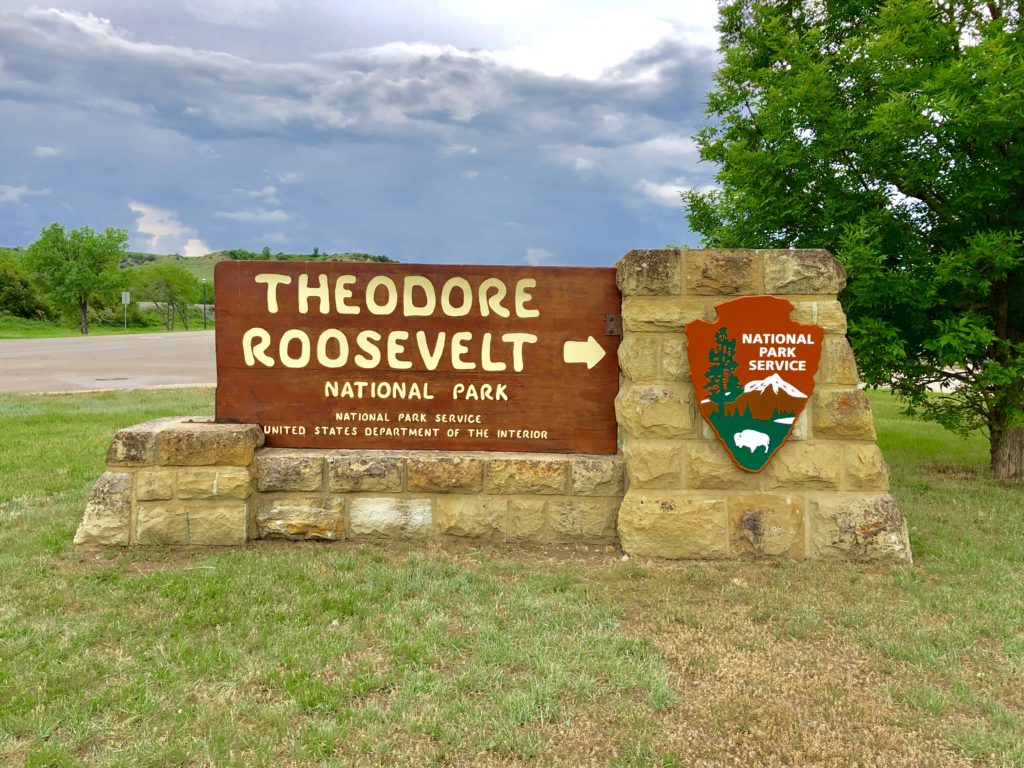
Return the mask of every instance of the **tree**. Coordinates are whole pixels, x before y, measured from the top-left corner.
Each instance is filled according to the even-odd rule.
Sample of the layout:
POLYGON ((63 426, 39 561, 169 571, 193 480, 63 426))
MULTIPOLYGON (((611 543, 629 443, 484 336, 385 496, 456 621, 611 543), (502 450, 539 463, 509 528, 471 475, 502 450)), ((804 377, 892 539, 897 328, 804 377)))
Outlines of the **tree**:
POLYGON ((722 64, 708 102, 709 123, 697 136, 701 159, 718 164, 718 189, 708 192, 692 190, 683 195, 691 228, 711 247, 809 247, 830 249, 847 267, 849 283, 842 296, 863 378, 872 385, 890 385, 909 409, 960 433, 987 429, 992 467, 1000 479, 1020 481, 1024 441, 1024 164, 1024 43, 1020 2, 946 0, 725 0, 720 7, 722 64), (945 389, 945 396, 928 396, 929 384, 945 389))
POLYGON ((81 334, 88 334, 89 330, 87 314, 89 303, 111 291, 117 286, 119 279, 118 265, 127 248, 128 238, 126 230, 109 228, 101 233, 87 227, 67 231, 58 223, 53 223, 42 230, 38 239, 28 247, 25 260, 33 279, 55 303, 78 310, 81 334))
POLYGON ((706 371, 706 386, 710 399, 722 407, 730 395, 740 388, 740 383, 735 374, 738 364, 735 359, 736 341, 729 339, 726 328, 719 328, 715 335, 716 346, 709 351, 708 356, 710 365, 706 371))
POLYGON ((48 308, 33 285, 18 256, 17 252, 0 248, 0 314, 7 313, 18 317, 34 319, 45 318, 48 313, 48 308))
POLYGON ((170 261, 162 261, 135 269, 131 280, 139 298, 156 303, 163 316, 165 326, 168 331, 173 330, 176 317, 180 319, 185 329, 188 329, 188 310, 196 301, 201 288, 199 280, 181 265, 170 261))

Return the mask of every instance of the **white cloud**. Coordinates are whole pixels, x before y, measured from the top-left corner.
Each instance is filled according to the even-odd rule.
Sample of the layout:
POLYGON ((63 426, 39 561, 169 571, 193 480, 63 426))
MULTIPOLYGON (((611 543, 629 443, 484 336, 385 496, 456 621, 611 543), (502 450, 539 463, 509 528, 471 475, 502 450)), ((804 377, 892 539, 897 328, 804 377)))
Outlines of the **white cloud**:
POLYGON ((681 193, 688 189, 695 188, 700 192, 705 193, 717 188, 713 185, 696 185, 684 178, 680 177, 663 183, 655 182, 646 179, 642 179, 634 185, 634 189, 653 201, 662 205, 675 208, 682 206, 681 193))
POLYGON ((536 71, 554 77, 569 76, 582 79, 595 80, 608 70, 622 63, 637 52, 651 47, 661 40, 674 34, 676 26, 668 20, 656 18, 638 9, 615 11, 582 20, 575 20, 563 26, 542 32, 528 44, 505 50, 497 50, 488 54, 496 61, 514 67, 536 71))
POLYGON ((235 191, 239 194, 246 197, 260 199, 265 206, 271 206, 277 208, 280 204, 277 188, 272 185, 268 185, 260 189, 248 190, 250 189, 236 189, 235 191))
POLYGON ((39 196, 51 194, 51 189, 32 189, 26 186, 18 186, 0 185, 0 204, 8 203, 15 204, 20 204, 25 196, 39 196))
POLYGON ((48 146, 37 146, 33 151, 33 155, 37 158, 51 158, 60 155, 63 151, 62 149, 48 146))
POLYGON ((682 181, 663 183, 652 182, 647 179, 643 179, 636 184, 634 188, 648 198, 662 205, 673 207, 678 207, 682 204, 680 194, 687 185, 682 181))
POLYGON ((188 257, 201 256, 213 250, 200 239, 195 229, 182 224, 178 219, 176 212, 160 208, 136 201, 129 201, 129 208, 137 216, 136 227, 138 233, 143 236, 142 241, 145 248, 154 253, 179 253, 188 257))
POLYGON ((530 266, 540 266, 551 258, 553 254, 549 250, 542 248, 531 247, 526 249, 523 261, 530 266))
POLYGON ((469 156, 477 155, 478 151, 477 147, 464 144, 451 144, 441 148, 441 153, 446 156, 470 155, 469 156))
POLYGON ((255 28, 264 27, 271 23, 273 16, 281 9, 278 0, 191 0, 184 4, 186 11, 200 21, 232 27, 255 28))
POLYGON ((467 170, 463 171, 461 175, 463 179, 467 180, 471 180, 476 179, 479 175, 479 171, 475 170, 467 170))
POLYGON ((265 171, 270 175, 281 183, 286 184, 292 184, 303 180, 305 178, 302 174, 295 172, 291 172, 273 173, 269 171, 265 171))
POLYGON ((260 223, 269 224, 282 223, 291 220, 293 216, 280 208, 271 209, 254 208, 235 211, 217 211, 214 215, 220 218, 243 223, 260 223))

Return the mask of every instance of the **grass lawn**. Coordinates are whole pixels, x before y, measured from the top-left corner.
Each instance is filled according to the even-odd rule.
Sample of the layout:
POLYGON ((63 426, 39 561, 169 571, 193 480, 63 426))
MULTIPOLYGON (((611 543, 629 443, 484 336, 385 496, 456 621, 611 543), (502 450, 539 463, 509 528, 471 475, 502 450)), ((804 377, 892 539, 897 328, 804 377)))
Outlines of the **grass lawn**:
POLYGON ((0 395, 0 764, 39 766, 361 766, 392 765, 796 766, 1024 766, 1024 494, 986 479, 983 440, 960 441, 931 425, 905 420, 885 395, 872 395, 881 444, 892 466, 893 493, 908 516, 916 562, 911 569, 788 562, 672 563, 621 559, 621 552, 580 549, 516 550, 466 544, 263 544, 232 550, 78 552, 70 544, 89 490, 103 468, 104 453, 116 428, 163 415, 212 413, 212 389, 56 396, 0 395))
MULTIPOLYGON (((44 320, 30 320, 0 313, 0 339, 52 338, 59 337, 77 337, 81 335, 76 321, 74 325, 44 320)), ((127 331, 122 325, 103 325, 92 323, 89 329, 89 335, 121 335, 126 334, 164 333, 168 331, 163 324, 157 324, 145 326, 128 326, 127 331)), ((197 322, 191 317, 188 332, 203 331, 201 316, 197 322)), ((180 332, 185 330, 179 322, 175 326, 174 332, 180 332)), ((208 321, 209 330, 212 330, 214 326, 212 321, 208 321)))

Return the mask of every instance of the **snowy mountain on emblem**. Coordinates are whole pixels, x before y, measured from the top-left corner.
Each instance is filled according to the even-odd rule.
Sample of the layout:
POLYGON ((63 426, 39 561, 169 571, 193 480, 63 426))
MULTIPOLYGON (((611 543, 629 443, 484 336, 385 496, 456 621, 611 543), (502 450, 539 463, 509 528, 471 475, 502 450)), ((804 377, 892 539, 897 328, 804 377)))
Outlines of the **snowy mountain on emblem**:
POLYGON ((754 392, 763 393, 770 388, 774 394, 778 394, 781 390, 784 394, 797 398, 807 398, 807 396, 798 389, 784 380, 777 373, 761 380, 754 380, 749 382, 744 385, 744 393, 754 392))

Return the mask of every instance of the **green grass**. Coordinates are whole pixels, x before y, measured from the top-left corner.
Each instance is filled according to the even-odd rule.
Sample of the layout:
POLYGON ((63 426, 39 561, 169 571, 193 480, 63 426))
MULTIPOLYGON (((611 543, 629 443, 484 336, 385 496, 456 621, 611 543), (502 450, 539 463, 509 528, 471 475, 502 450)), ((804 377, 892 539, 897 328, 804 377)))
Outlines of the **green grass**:
POLYGON ((60 396, 0 395, 0 764, 37 766, 658 765, 968 765, 1023 765, 1024 759, 1024 516, 1020 493, 986 479, 984 441, 961 441, 929 425, 905 420, 885 396, 872 395, 882 447, 892 466, 894 494, 909 518, 916 566, 896 569, 817 563, 703 563, 621 562, 619 552, 508 549, 440 544, 273 544, 231 550, 78 552, 69 544, 115 429, 160 415, 212 413, 212 391, 187 389, 60 396))
MULTIPOLYGON (((0 313, 0 339, 17 339, 71 337, 81 336, 77 323, 73 324, 43 320, 35 320, 15 317, 0 313)), ((126 331, 122 325, 103 325, 95 323, 90 324, 89 336, 155 333, 167 332, 165 326, 156 320, 153 324, 144 326, 129 325, 126 331)), ((203 330, 201 316, 197 323, 195 318, 190 318, 189 332, 203 330)), ((174 332, 184 331, 179 321, 175 326, 174 332)), ((214 326, 213 321, 208 321, 208 330, 212 330, 214 326)))

